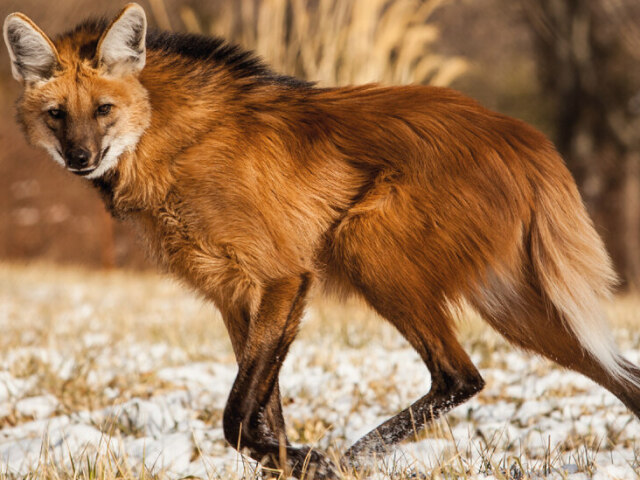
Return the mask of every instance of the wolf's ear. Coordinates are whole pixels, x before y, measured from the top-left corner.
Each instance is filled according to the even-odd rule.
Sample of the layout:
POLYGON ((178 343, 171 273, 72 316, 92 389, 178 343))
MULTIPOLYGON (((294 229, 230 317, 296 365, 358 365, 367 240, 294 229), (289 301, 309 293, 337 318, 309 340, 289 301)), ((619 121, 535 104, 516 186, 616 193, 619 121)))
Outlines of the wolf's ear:
POLYGON ((145 43, 147 24, 145 13, 141 6, 130 2, 121 12, 102 35, 97 48, 97 57, 100 65, 105 67, 110 75, 124 75, 138 73, 144 67, 146 59, 145 43))
POLYGON ((50 39, 27 17, 20 13, 12 13, 5 19, 3 31, 4 39, 8 49, 14 78, 19 81, 25 82, 47 80, 52 76, 59 63, 58 53, 50 39))

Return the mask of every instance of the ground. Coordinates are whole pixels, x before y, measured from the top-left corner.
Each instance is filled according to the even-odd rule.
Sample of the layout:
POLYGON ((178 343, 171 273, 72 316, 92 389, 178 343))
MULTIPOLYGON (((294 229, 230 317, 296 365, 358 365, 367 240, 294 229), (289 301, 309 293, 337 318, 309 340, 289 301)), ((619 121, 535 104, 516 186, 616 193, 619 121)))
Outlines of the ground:
MULTIPOLYGON (((168 478, 238 479, 259 477, 256 463, 238 454, 224 442, 221 422, 222 410, 237 369, 222 321, 213 308, 176 283, 151 273, 95 272, 42 265, 23 266, 0 263, 0 478, 168 478)), ((640 477, 640 424, 615 397, 585 378, 511 348, 471 313, 464 313, 460 323, 460 338, 488 383, 484 391, 389 456, 378 460, 365 478, 507 478, 628 479, 640 477)), ((417 356, 392 328, 354 301, 344 306, 318 299, 311 303, 300 335, 283 367, 281 382, 288 433, 294 443, 308 443, 336 457, 357 438, 429 390, 429 374, 417 356)), ((640 361, 639 297, 625 295, 607 306, 620 345, 628 359, 640 361)))

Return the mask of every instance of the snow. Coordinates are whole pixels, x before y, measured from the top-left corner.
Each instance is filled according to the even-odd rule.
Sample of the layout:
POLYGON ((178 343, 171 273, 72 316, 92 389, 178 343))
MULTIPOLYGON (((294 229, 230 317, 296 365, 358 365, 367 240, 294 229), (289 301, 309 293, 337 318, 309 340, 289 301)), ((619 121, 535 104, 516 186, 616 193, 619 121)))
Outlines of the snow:
MULTIPOLYGON (((79 374, 79 357, 53 343, 48 346, 15 345, 1 353, 0 390, 0 469, 10 477, 23 477, 34 471, 45 460, 64 466, 74 459, 97 452, 108 452, 126 459, 135 472, 142 466, 167 478, 195 478, 241 477, 256 464, 235 452, 224 440, 221 417, 237 368, 228 350, 206 357, 160 339, 142 340, 126 334, 115 343, 109 333, 87 330, 73 336, 91 357, 86 377, 87 387, 99 390, 103 404, 94 408, 72 409, 65 399, 41 381, 42 373, 18 375, 16 366, 35 359, 65 382, 79 374), (149 385, 130 385, 118 381, 128 375, 151 379, 149 385)), ((418 476, 439 469, 453 468, 464 471, 467 478, 504 478, 506 472, 517 478, 521 469, 533 478, 594 479, 632 479, 639 475, 640 423, 615 397, 582 376, 553 367, 549 362, 506 348, 498 348, 486 354, 471 350, 471 357, 490 366, 480 369, 488 385, 482 393, 448 414, 413 443, 407 443, 377 462, 379 470, 370 478, 386 478, 393 472, 413 472, 418 476)), ((279 378, 290 436, 297 442, 300 438, 321 450, 344 451, 352 442, 429 391, 429 374, 419 358, 402 340, 386 338, 348 345, 330 337, 303 334, 293 345, 279 378)), ((80 284, 67 289, 68 309, 55 313, 58 328, 73 330, 101 309, 88 303, 86 289, 80 284)), ((45 315, 33 305, 50 302, 52 286, 29 289, 33 317, 45 315)), ((8 324, 19 309, 4 304, 0 309, 0 326, 8 324)), ((640 350, 632 348, 626 352, 630 358, 640 359, 640 350)), ((185 311, 197 311, 198 307, 186 303, 185 311)), ((313 323, 316 312, 311 309, 307 323, 313 323)), ((117 299, 106 298, 104 302, 117 306, 117 299)))
POLYGON ((15 405, 15 409, 19 414, 27 417, 40 418, 46 418, 53 414, 58 404, 57 398, 49 394, 40 396, 23 398, 17 401, 15 405))
MULTIPOLYGON (((59 401, 51 395, 17 398, 13 407, 22 415, 37 419, 0 431, 0 458, 10 475, 26 475, 40 463, 44 445, 48 445, 49 457, 65 462, 67 458, 105 445, 105 433, 92 425, 116 424, 119 435, 109 440, 110 447, 127 456, 129 463, 144 464, 151 471, 178 478, 189 475, 207 478, 227 472, 238 472, 238 454, 225 444, 219 418, 213 426, 198 419, 198 413, 206 409, 222 409, 236 372, 236 365, 202 362, 159 369, 157 377, 171 382, 175 390, 145 399, 135 398, 121 404, 76 416, 53 416, 59 401)), ((640 431, 638 423, 625 409, 598 387, 572 374, 554 370, 534 381, 523 372, 512 376, 491 369, 487 374, 489 387, 485 392, 448 416, 454 438, 425 438, 415 443, 404 445, 382 462, 397 469, 414 468, 428 470, 447 460, 454 449, 464 450, 478 442, 478 433, 484 439, 500 438, 499 445, 525 443, 529 452, 542 452, 576 435, 595 435, 603 439, 611 428, 622 430, 617 440, 635 442, 640 431), (582 389, 580 395, 565 397, 546 396, 547 389, 559 383, 582 389), (512 398, 488 403, 488 398, 501 396, 502 389, 512 398), (509 378, 513 385, 500 385, 509 378)), ((307 344, 294 347, 280 378, 283 394, 294 399, 285 409, 286 418, 300 420, 320 418, 334 426, 318 443, 318 448, 326 448, 336 442, 342 449, 401 407, 427 391, 428 381, 424 367, 413 360, 413 353, 405 348, 368 357, 366 365, 354 366, 353 357, 367 355, 366 349, 345 349, 332 352, 331 363, 337 367, 331 373, 320 366, 307 368, 307 358, 326 346, 307 344), (403 388, 393 389, 388 405, 378 405, 376 395, 366 386, 374 382, 402 383, 403 388)), ((613 448, 597 467, 593 478, 630 478, 634 476, 634 451, 613 448)), ((588 478, 575 464, 568 461, 555 471, 573 480, 588 478)), ((2 385, 7 385, 5 397, 18 397, 25 385, 4 373, 2 385)), ((527 371, 537 359, 525 359, 514 364, 527 371)), ((128 368, 137 369, 143 354, 139 353, 128 368)), ((482 457, 472 451, 472 464, 479 467, 482 457)), ((491 457, 496 459, 515 454, 495 451, 491 457)))

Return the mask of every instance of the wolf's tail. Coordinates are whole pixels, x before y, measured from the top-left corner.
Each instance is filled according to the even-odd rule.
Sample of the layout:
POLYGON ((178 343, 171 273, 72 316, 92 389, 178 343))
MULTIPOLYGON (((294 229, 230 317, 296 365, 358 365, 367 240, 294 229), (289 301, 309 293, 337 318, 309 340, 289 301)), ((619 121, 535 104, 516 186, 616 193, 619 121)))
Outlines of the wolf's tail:
POLYGON ((575 187, 570 185, 572 195, 556 198, 545 192, 539 194, 530 233, 530 258, 536 276, 545 295, 558 312, 562 322, 587 353, 596 360, 609 375, 619 380, 640 386, 640 378, 626 367, 627 362, 620 356, 602 308, 602 300, 610 297, 612 287, 618 281, 601 239, 595 230, 575 187))
POLYGON ((567 181, 559 185, 541 185, 536 194, 532 217, 518 267, 509 269, 514 272, 510 278, 492 279, 492 298, 507 298, 500 304, 483 301, 488 295, 476 297, 473 303, 487 321, 510 341, 515 344, 543 355, 566 367, 583 373, 612 392, 640 418, 640 370, 622 357, 614 342, 611 331, 603 311, 602 301, 610 296, 617 279, 606 250, 585 209, 576 187, 567 174, 567 181))

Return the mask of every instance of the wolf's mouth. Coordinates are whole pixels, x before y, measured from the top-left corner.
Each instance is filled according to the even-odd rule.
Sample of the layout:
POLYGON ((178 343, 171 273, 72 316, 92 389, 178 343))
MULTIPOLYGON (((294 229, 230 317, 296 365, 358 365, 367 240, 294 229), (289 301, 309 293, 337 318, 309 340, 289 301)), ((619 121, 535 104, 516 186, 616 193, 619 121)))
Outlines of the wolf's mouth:
POLYGON ((69 171, 77 175, 81 176, 85 176, 94 171, 97 167, 87 167, 89 168, 82 169, 78 169, 68 168, 69 171))

